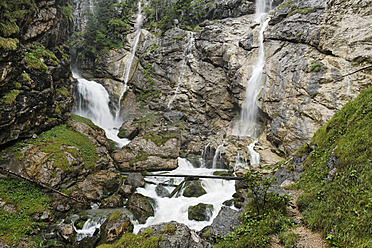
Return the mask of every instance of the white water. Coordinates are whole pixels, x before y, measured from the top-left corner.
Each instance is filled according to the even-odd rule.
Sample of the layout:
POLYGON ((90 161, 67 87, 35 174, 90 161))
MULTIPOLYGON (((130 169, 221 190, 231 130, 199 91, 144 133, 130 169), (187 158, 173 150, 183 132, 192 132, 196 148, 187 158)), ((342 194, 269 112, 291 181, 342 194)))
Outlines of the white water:
POLYGON ((191 52, 192 51, 192 47, 194 40, 194 36, 193 32, 188 32, 188 42, 186 46, 186 48, 184 52, 184 57, 183 62, 181 68, 179 77, 177 81, 177 86, 173 96, 169 102, 167 106, 168 109, 171 110, 173 102, 177 95, 185 72, 186 66, 188 60, 188 56, 191 52))
POLYGON ((94 7, 93 0, 89 0, 89 9, 93 14, 94 10, 94 7))
POLYGON ((121 139, 117 136, 120 127, 122 123, 117 120, 112 114, 109 107, 109 95, 105 88, 100 84, 93 81, 86 80, 76 73, 73 73, 73 77, 75 77, 78 81, 77 87, 78 95, 79 96, 75 96, 76 100, 74 104, 73 113, 87 118, 91 120, 94 124, 100 127, 105 130, 107 138, 108 138, 114 141, 121 147, 129 143, 128 139, 121 139))
POLYGON ((121 101, 123 96, 126 91, 131 69, 134 59, 141 33, 141 27, 143 18, 142 16, 142 12, 141 1, 138 1, 138 12, 135 25, 135 33, 130 52, 130 58, 123 71, 124 76, 123 74, 124 85, 122 88, 118 102, 118 104, 116 114, 116 119, 119 119, 121 108, 121 101))
POLYGON ((221 148, 222 148, 224 144, 222 144, 218 146, 215 152, 213 159, 212 169, 217 169, 217 160, 221 158, 220 156, 221 148))
POLYGON ((242 136, 257 137, 260 131, 256 121, 257 117, 257 112, 258 108, 256 104, 258 97, 260 93, 261 85, 263 77, 263 71, 265 63, 264 38, 263 34, 268 25, 269 19, 264 20, 266 15, 265 11, 266 1, 264 0, 256 0, 256 11, 254 19, 257 22, 261 23, 258 40, 259 44, 258 54, 256 63, 252 70, 252 75, 248 82, 246 87, 245 98, 242 105, 241 114, 241 118, 239 124, 239 126, 234 128, 233 133, 235 135, 242 136))
POLYGON ((250 160, 251 158, 250 163, 252 165, 256 165, 260 163, 260 154, 254 150, 254 148, 256 144, 258 141, 259 140, 255 140, 255 141, 251 143, 248 147, 248 149, 250 153, 250 160))
MULTIPOLYGON (((223 202, 232 198, 232 196, 235 192, 235 182, 233 181, 209 179, 204 179, 200 181, 207 193, 197 198, 193 197, 175 196, 171 198, 166 197, 162 198, 157 196, 155 192, 156 185, 146 184, 145 188, 137 188, 137 192, 156 200, 157 207, 156 208, 154 217, 150 217, 145 224, 141 224, 135 223, 134 233, 137 233, 140 229, 148 226, 165 222, 174 221, 185 224, 192 229, 199 230, 212 223, 214 218, 216 217, 222 206, 223 202), (188 207, 196 205, 200 203, 212 204, 214 208, 213 213, 209 221, 196 221, 188 219, 188 207)), ((178 160, 179 167, 175 170, 167 173, 170 174, 176 174, 213 175, 214 170, 203 168, 194 168, 186 159, 180 158, 178 160)), ((162 177, 152 178, 151 181, 159 183, 169 179, 162 177)), ((182 182, 184 178, 176 178, 171 181, 176 185, 182 182)), ((166 187, 170 193, 176 187, 166 187)))
MULTIPOLYGON (((76 239, 76 241, 79 241, 86 237, 92 237, 97 228, 99 229, 106 219, 108 217, 104 216, 89 216, 89 219, 85 222, 83 228, 81 229, 77 229, 74 224, 73 226, 77 234, 76 239)), ((74 221, 76 220, 78 216, 77 215, 74 221)))

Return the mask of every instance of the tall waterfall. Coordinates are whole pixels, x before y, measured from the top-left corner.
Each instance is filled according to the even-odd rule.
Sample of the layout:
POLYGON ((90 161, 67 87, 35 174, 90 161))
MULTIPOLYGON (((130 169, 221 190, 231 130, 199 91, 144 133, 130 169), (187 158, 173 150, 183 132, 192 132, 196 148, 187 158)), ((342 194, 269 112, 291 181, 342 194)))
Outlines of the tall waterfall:
POLYGON ((123 78, 124 84, 119 97, 118 104, 115 117, 117 118, 115 119, 119 119, 121 108, 121 101, 127 88, 127 83, 128 83, 132 65, 134 60, 141 33, 142 19, 143 21, 142 10, 141 1, 138 1, 138 12, 135 25, 135 33, 130 52, 130 58, 123 71, 123 78))
POLYGON ((256 104, 260 91, 261 87, 261 83, 263 76, 263 71, 265 63, 265 59, 264 44, 263 40, 264 40, 263 34, 265 30, 268 25, 269 19, 265 20, 265 16, 266 0, 256 0, 256 11, 254 19, 257 22, 261 23, 261 26, 258 39, 259 45, 257 60, 256 64, 253 68, 251 77, 247 83, 244 102, 243 101, 241 112, 241 117, 239 127, 235 127, 233 131, 234 135, 242 136, 257 137, 260 131, 256 122, 257 116, 257 112, 258 108, 256 104))
POLYGON ((169 102, 167 106, 168 109, 171 110, 173 102, 177 95, 183 78, 186 67, 187 62, 188 60, 188 56, 191 52, 192 47, 194 40, 194 36, 193 32, 188 32, 188 42, 186 48, 184 52, 184 57, 179 77, 177 81, 177 86, 173 96, 169 102))
POLYGON ((109 95, 105 88, 100 84, 99 84, 94 81, 90 81, 83 78, 77 73, 73 73, 73 75, 78 81, 76 88, 75 97, 76 101, 75 101, 73 109, 73 113, 88 118, 96 125, 100 127, 105 130, 107 138, 108 138, 114 141, 121 147, 125 145, 129 142, 127 139, 120 139, 117 135, 119 131, 118 130, 121 124, 112 114, 109 107, 109 95))

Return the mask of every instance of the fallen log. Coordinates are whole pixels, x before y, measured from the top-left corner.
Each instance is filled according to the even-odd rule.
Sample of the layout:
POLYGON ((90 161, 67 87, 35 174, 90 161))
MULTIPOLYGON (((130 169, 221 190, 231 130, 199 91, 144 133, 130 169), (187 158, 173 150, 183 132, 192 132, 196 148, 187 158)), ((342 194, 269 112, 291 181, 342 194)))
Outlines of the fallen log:
POLYGON ((6 173, 17 177, 32 183, 35 184, 40 187, 47 189, 65 197, 70 199, 79 203, 83 203, 82 202, 74 198, 59 191, 49 186, 26 177, 19 174, 11 171, 7 169, 0 167, 0 170, 6 173))
MULTIPOLYGON (((201 178, 208 179, 215 179, 232 180, 242 180, 244 179, 240 177, 230 176, 221 176, 203 175, 180 175, 162 174, 144 174, 141 176, 146 177, 175 177, 184 178, 188 178, 188 180, 197 180, 201 178)), ((122 175, 128 175, 128 173, 122 173, 122 175)))

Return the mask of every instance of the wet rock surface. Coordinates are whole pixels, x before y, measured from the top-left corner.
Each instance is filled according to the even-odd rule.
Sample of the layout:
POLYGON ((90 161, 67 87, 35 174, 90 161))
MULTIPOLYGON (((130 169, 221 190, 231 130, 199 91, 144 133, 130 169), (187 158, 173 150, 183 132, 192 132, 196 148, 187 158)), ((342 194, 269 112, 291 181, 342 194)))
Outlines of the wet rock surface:
POLYGON ((112 242, 120 238, 122 234, 133 231, 133 225, 126 213, 119 211, 114 211, 102 225, 101 228, 100 243, 112 242))
POLYGON ((133 193, 135 194, 131 195, 126 204, 126 206, 133 214, 138 221, 142 224, 146 222, 147 218, 151 216, 154 216, 154 210, 150 202, 146 197, 141 194, 137 193, 133 193))

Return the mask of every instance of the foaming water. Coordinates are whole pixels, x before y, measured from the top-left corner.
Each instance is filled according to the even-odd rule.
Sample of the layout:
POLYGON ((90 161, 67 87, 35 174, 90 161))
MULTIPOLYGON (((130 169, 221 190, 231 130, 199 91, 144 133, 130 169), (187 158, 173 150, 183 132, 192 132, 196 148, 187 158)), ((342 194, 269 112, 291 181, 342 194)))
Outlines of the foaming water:
POLYGON ((100 84, 94 81, 87 80, 83 78, 78 74, 74 71, 73 76, 79 81, 76 87, 77 91, 75 95, 76 100, 74 104, 73 113, 89 119, 96 125, 100 127, 105 130, 107 138, 111 139, 117 143, 119 147, 121 147, 129 143, 129 140, 119 138, 117 135, 121 126, 121 122, 116 119, 112 114, 109 107, 109 102, 110 100, 109 95, 105 88, 100 84))
MULTIPOLYGON (((235 183, 234 181, 210 179, 201 179, 201 184, 207 193, 199 197, 192 197, 176 196, 172 198, 157 196, 155 191, 156 185, 146 184, 145 188, 138 188, 137 192, 156 200, 155 216, 149 218, 145 224, 135 224, 134 232, 137 233, 140 229, 148 226, 165 222, 174 221, 185 224, 192 229, 199 230, 212 223, 213 219, 216 217, 222 206, 224 201, 231 199, 233 194, 235 193, 235 183), (198 203, 212 204, 214 209, 209 221, 197 221, 188 219, 188 207, 200 204, 198 203)), ((180 157, 178 160, 179 167, 176 169, 167 173, 169 175, 213 175, 215 169, 199 168, 194 168, 190 162, 180 157)), ((176 178, 170 180, 163 177, 151 178, 152 179, 146 178, 146 179, 156 183, 164 182, 166 180, 175 185, 180 184, 184 179, 176 178)), ((171 193, 175 187, 166 186, 166 189, 171 193)))

